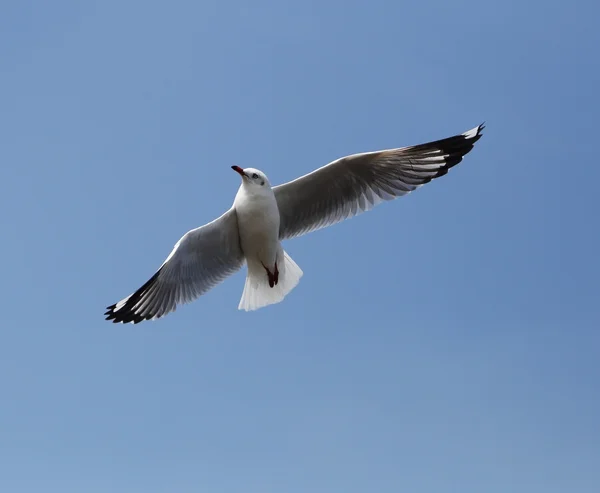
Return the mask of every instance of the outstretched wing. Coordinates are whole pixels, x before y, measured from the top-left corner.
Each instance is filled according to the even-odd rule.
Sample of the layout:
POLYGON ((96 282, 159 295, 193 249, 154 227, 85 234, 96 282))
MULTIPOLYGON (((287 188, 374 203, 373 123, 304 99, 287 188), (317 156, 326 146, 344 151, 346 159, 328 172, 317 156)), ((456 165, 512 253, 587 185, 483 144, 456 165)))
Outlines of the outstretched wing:
POLYGON ((431 180, 447 173, 449 169, 461 162, 463 157, 470 151, 481 136, 484 124, 462 134, 437 141, 414 146, 352 155, 337 160, 295 180, 273 188, 280 213, 280 239, 288 239, 329 226, 368 210, 384 200, 391 200, 409 193, 431 180))
POLYGON ((186 233, 177 243, 168 257, 159 269, 142 287, 126 298, 108 307, 106 313, 106 320, 111 320, 115 323, 138 323, 144 320, 157 319, 175 310, 177 305, 191 302, 240 269, 245 261, 240 246, 236 212, 233 208, 210 223, 186 233))

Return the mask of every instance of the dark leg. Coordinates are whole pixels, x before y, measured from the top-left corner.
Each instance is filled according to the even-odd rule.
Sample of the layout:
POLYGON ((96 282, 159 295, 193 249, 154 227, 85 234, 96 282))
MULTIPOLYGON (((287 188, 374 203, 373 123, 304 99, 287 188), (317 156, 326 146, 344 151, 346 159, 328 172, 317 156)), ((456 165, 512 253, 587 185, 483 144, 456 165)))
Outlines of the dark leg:
MULTIPOLYGON (((276 279, 274 274, 272 274, 268 268, 263 264, 262 264, 265 269, 267 273, 269 285, 272 289, 276 283, 277 283, 275 279, 276 279)), ((278 277, 278 273, 276 269, 276 274, 278 277)))

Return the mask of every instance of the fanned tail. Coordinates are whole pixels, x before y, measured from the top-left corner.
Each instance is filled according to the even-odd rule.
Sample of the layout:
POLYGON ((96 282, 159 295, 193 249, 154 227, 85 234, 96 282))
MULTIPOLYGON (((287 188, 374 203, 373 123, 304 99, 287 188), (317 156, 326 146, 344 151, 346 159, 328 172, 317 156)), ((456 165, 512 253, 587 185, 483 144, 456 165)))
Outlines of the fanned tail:
POLYGON ((284 261, 282 266, 278 266, 279 270, 277 284, 272 287, 269 286, 269 278, 264 268, 260 262, 252 261, 248 261, 248 270, 243 293, 238 308, 241 310, 250 311, 258 309, 268 305, 277 303, 283 300, 287 294, 295 288, 299 282, 303 272, 290 256, 282 250, 284 261))

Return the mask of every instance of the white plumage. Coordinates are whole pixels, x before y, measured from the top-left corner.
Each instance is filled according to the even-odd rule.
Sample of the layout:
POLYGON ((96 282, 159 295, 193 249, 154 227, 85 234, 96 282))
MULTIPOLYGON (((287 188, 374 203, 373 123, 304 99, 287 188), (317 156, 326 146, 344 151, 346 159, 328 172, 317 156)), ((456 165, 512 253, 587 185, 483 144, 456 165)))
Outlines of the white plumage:
POLYGON ((159 318, 175 310, 179 304, 191 302, 237 271, 246 263, 249 270, 238 309, 254 310, 280 301, 298 285, 303 272, 284 250, 280 242, 330 225, 368 210, 381 202, 403 196, 435 178, 444 175, 466 155, 481 136, 484 126, 480 125, 464 133, 438 141, 414 146, 346 156, 288 183, 273 187, 264 173, 256 169, 232 167, 243 179, 231 209, 210 223, 186 233, 177 243, 161 267, 143 286, 126 298, 106 308, 106 319, 118 323, 132 323, 159 318))

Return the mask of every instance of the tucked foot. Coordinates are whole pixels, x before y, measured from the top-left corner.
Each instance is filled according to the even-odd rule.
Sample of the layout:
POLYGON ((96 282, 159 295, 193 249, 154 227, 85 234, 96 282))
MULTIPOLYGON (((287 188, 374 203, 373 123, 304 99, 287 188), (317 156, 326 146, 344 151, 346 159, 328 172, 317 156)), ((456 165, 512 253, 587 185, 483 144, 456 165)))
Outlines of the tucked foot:
POLYGON ((269 285, 272 289, 276 283, 277 285, 278 277, 278 272, 276 264, 275 267, 275 274, 271 273, 271 271, 263 264, 262 264, 264 268, 267 273, 269 285))

